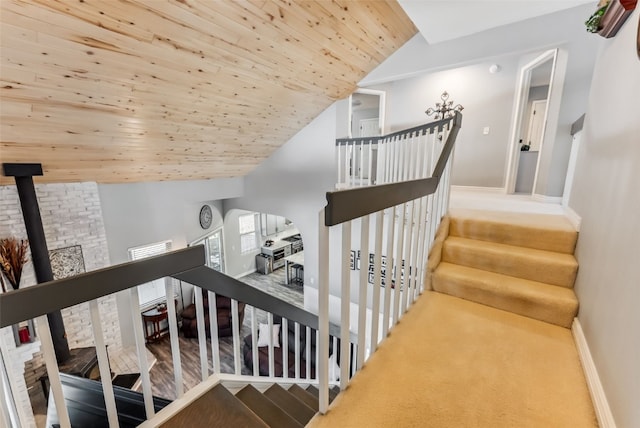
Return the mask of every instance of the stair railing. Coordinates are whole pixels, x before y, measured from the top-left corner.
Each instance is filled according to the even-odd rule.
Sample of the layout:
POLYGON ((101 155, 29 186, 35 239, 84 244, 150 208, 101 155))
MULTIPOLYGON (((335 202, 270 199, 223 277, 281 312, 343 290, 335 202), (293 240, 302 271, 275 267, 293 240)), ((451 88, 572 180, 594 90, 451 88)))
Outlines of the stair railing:
MULTIPOLYGON (((354 360, 356 372, 362 367, 368 357, 374 353, 380 342, 408 309, 423 290, 424 269, 426 265, 429 251, 439 224, 448 209, 452 153, 462 117, 458 111, 453 117, 389 135, 376 140, 378 154, 377 185, 327 192, 327 205, 319 214, 319 304, 320 332, 319 350, 320 412, 325 413, 328 407, 329 338, 327 326, 331 320, 340 320, 342 338, 348 338, 353 331, 358 334, 358 345, 352 355, 346 340, 341 342, 340 354, 354 360), (329 295, 341 296, 340 313, 330 311, 329 295), (353 307, 357 308, 357 319, 351 322, 353 307)), ((337 140, 344 153, 366 145, 363 139, 337 140)), ((341 366, 340 387, 345 390, 350 380, 353 369, 341 366)), ((352 175, 348 185, 362 184, 364 180, 355 180, 352 175)), ((348 177, 343 167, 339 178, 348 177)))
POLYGON ((445 119, 382 136, 336 139, 337 189, 341 189, 404 181, 411 179, 431 177, 435 163, 443 146, 437 142, 442 142, 443 135, 439 130, 451 120, 445 119))
MULTIPOLYGON (((274 361, 277 350, 270 334, 268 352, 269 358, 268 379, 275 382, 306 383, 317 384, 318 349, 311 351, 312 335, 317 342, 319 335, 319 321, 317 316, 248 285, 205 266, 204 246, 196 246, 156 256, 0 294, 0 328, 5 328, 26 320, 36 319, 37 334, 40 339, 58 422, 62 427, 70 427, 71 421, 65 400, 61 378, 48 326, 47 313, 89 301, 90 320, 86 320, 93 333, 109 427, 118 427, 118 415, 98 302, 99 298, 126 290, 132 295, 130 312, 135 340, 146 418, 153 419, 155 412, 143 324, 139 306, 137 285, 166 277, 171 277, 194 285, 198 323, 201 381, 211 386, 213 374, 217 380, 240 380, 248 382, 265 380, 264 376, 259 378, 256 315, 257 310, 264 311, 271 331, 275 314, 282 316, 281 332, 287 332, 289 322, 295 327, 294 341, 298 345, 303 337, 307 349, 295 348, 295 375, 290 377, 287 369, 283 370, 283 377, 275 377, 274 361), (204 310, 202 302, 202 291, 207 292, 211 303, 215 302, 216 294, 230 297, 232 303, 234 368, 231 374, 221 372, 215 311, 210 314, 211 348, 211 361, 208 357, 204 324, 204 310), (238 315, 238 302, 244 302, 252 315, 253 365, 252 375, 242 375, 241 330, 238 315), (315 365, 310 364, 314 353, 315 365)), ((0 421, 7 426, 29 426, 31 422, 15 403, 5 364, 6 358, 0 346, 0 421)), ((176 307, 169 303, 167 310, 173 367, 175 394, 177 401, 185 395, 179 346, 176 307)), ((283 333, 282 359, 284 368, 289 366, 289 336, 283 333)), ((327 333, 337 344, 340 331, 337 325, 329 325, 327 333)), ((165 296, 173 297, 174 293, 171 281, 166 281, 165 296)), ((355 346, 356 336, 347 337, 348 348, 355 346)), ((163 412, 176 411, 176 406, 168 406, 163 412)))

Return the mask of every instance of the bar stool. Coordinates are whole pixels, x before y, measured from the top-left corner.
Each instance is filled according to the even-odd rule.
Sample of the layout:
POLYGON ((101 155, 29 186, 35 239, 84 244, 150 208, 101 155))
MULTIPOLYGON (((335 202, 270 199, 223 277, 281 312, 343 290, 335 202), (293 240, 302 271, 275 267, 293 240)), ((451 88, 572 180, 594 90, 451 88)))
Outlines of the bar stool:
POLYGON ((303 285, 304 277, 304 266, 300 264, 294 264, 292 267, 294 271, 294 277, 292 281, 294 283, 301 285, 303 285))

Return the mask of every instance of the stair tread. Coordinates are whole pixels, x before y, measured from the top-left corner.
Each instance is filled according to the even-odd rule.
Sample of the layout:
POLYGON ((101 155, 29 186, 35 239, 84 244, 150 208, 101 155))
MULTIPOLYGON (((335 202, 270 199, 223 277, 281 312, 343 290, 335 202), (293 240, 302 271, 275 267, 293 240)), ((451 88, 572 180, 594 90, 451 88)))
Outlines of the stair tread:
POLYGON ((285 411, 255 388, 251 385, 247 385, 235 395, 258 416, 271 427, 278 428, 296 428, 304 426, 297 421, 285 411))
POLYGON ((442 257, 443 261, 526 279, 569 288, 573 287, 578 267, 578 262, 572 254, 561 253, 545 250, 535 249, 462 237, 450 236, 445 240, 442 257))
POLYGON ((263 428, 269 426, 223 386, 219 384, 215 386, 190 404, 177 414, 160 426, 165 428, 193 426, 240 426, 250 428, 263 428))
POLYGON ((433 284, 434 290, 526 316, 566 327, 570 327, 572 321, 577 313, 578 303, 577 298, 572 289, 514 277, 473 268, 442 262, 434 273, 434 279, 433 284))
POLYGON ((319 410, 319 406, 318 399, 297 384, 294 384, 289 387, 288 391, 302 401, 316 412, 319 410))
POLYGON ((578 235, 576 230, 566 217, 559 215, 519 213, 464 209, 453 209, 450 213, 451 220, 450 225, 450 236, 466 237, 485 241, 489 241, 558 252, 573 254, 578 235))
MULTIPOLYGON (((340 390, 338 387, 334 386, 334 387, 329 388, 329 401, 330 403, 337 397, 340 392, 340 390)), ((319 389, 313 385, 308 385, 306 389, 306 391, 310 393, 317 399, 319 398, 319 389)))
POLYGON ((310 419, 317 413, 300 400, 279 385, 278 384, 274 384, 264 392, 264 395, 270 399, 301 424, 306 425, 310 419))

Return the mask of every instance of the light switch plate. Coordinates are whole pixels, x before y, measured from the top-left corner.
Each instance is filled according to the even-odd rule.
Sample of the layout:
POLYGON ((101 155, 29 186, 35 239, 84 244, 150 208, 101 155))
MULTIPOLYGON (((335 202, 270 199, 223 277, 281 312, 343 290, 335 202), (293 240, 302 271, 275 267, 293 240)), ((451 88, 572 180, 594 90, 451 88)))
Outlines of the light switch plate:
POLYGON ((490 127, 486 126, 488 127, 484 127, 483 130, 483 135, 488 135, 490 131, 490 127))

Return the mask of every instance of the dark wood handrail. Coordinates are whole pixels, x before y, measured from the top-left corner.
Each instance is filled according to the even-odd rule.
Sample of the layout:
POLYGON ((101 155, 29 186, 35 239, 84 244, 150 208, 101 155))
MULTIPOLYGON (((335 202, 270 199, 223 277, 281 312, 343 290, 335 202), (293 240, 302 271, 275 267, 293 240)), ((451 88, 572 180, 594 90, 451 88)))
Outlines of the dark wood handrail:
MULTIPOLYGON (((280 316, 286 319, 317 330, 319 329, 319 321, 318 316, 249 285, 225 274, 214 270, 206 266, 201 266, 173 276, 175 278, 213 292, 280 316)), ((329 335, 340 337, 340 327, 330 323, 329 335)), ((357 343, 357 336, 352 333, 351 338, 352 343, 357 343)))
POLYGON ((398 136, 416 134, 426 134, 428 131, 441 129, 444 125, 448 124, 452 119, 448 118, 431 122, 421 125, 403 130, 397 131, 386 135, 380 136, 361 137, 353 138, 342 138, 336 139, 336 145, 354 144, 355 143, 376 144, 383 140, 398 136))
MULTIPOLYGON (((431 194, 435 192, 439 183, 454 146, 457 135, 461 126, 462 116, 460 112, 455 112, 454 119, 445 119, 444 123, 451 121, 451 129, 434 170, 432 177, 414 180, 327 192, 326 197, 328 203, 325 208, 325 226, 333 226, 351 220, 431 194)), ((437 123, 442 125, 443 120, 429 124, 437 123)))
POLYGON ((51 281, 9 292, 0 294, 0 328, 8 326, 58 310, 105 296, 151 281, 195 268, 204 264, 205 254, 203 246, 195 246, 160 255, 109 267, 58 280, 51 281))
MULTIPOLYGON (((318 316, 275 297, 204 265, 205 258, 204 245, 199 245, 156 256, 112 266, 71 277, 52 281, 5 293, 0 294, 0 328, 16 324, 58 310, 131 288, 150 281, 169 276, 277 315, 317 330, 319 326, 318 316)), ((339 336, 340 327, 331 323, 329 335, 339 336)), ((352 333, 351 340, 355 344, 358 337, 352 333)))

